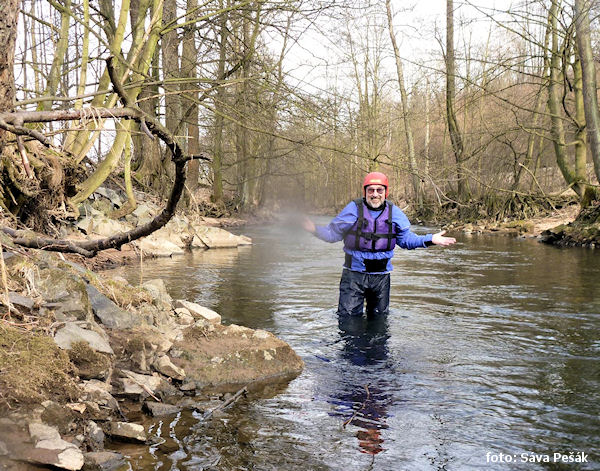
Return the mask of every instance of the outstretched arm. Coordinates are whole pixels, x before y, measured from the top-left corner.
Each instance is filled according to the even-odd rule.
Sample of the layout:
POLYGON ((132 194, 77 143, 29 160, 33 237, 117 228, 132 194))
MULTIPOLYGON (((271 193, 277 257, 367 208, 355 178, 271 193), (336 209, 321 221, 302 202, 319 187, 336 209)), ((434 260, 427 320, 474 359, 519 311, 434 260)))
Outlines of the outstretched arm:
POLYGON ((357 220, 357 211, 356 206, 352 201, 326 226, 317 226, 307 217, 302 218, 302 227, 307 231, 313 234, 318 238, 326 242, 335 242, 343 240, 345 232, 350 229, 357 220))

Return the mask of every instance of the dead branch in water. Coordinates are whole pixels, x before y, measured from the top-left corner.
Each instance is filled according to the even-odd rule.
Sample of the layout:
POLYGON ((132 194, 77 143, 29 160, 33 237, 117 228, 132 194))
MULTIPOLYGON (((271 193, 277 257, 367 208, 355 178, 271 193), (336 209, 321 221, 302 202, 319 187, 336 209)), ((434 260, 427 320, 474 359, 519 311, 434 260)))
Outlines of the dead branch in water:
POLYGON ((232 397, 231 397, 218 406, 208 411, 203 415, 203 419, 206 420, 210 418, 215 411, 222 410, 226 408, 230 405, 237 401, 241 396, 247 394, 248 390, 246 386, 236 392, 232 397))

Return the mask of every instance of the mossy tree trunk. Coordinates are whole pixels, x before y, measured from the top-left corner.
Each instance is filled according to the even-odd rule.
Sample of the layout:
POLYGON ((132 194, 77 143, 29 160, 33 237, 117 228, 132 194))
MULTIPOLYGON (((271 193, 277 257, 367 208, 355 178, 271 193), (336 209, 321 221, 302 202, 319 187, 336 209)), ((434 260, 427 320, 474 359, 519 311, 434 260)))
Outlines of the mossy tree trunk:
MULTIPOLYGON (((18 16, 21 0, 4 0, 0 5, 0 112, 12 111, 15 103, 14 58, 18 16)), ((13 136, 4 130, 0 129, 0 206, 7 208, 5 201, 11 200, 9 185, 11 183, 4 180, 10 177, 11 168, 14 169, 13 163, 14 147, 6 145, 13 136)))
MULTIPOLYGON (((134 31, 133 42, 128 56, 129 64, 126 68, 137 71, 129 77, 128 83, 139 84, 126 92, 129 100, 135 102, 141 91, 143 80, 149 69, 159 39, 162 9, 157 8, 162 0, 153 0, 153 6, 149 29, 143 32, 141 28, 134 31)), ((117 135, 105 159, 100 163, 96 169, 78 188, 78 193, 70 199, 72 204, 79 204, 90 196, 105 180, 117 165, 124 151, 124 146, 130 142, 132 122, 128 121, 121 126, 117 127, 117 135)), ((128 78, 128 70, 124 70, 117 68, 119 76, 122 80, 128 78)), ((145 17, 151 0, 145 0, 141 5, 145 17)), ((115 103, 117 98, 115 93, 109 100, 109 104, 115 103)), ((127 12, 129 12, 129 0, 127 0, 127 12)))
MULTIPOLYGON (((21 0, 3 0, 0 6, 0 112, 13 110, 15 98, 15 87, 13 71, 14 65, 14 56, 19 8, 21 0)), ((0 139, 6 139, 6 132, 0 129, 0 139)))
POLYGON ((583 102, 585 114, 587 134, 589 138, 592 159, 594 166, 594 170, 597 180, 600 181, 600 113, 598 105, 595 62, 591 44, 590 23, 590 14, 591 2, 588 0, 575 0, 575 22, 577 46, 578 55, 580 59, 582 71, 582 82, 583 102))
MULTIPOLYGON (((548 18, 548 27, 551 31, 549 80, 548 99, 548 107, 550 114, 552 142, 554 149, 557 164, 565 180, 577 193, 580 197, 584 194, 580 179, 581 177, 569 162, 564 125, 564 118, 561 106, 561 87, 566 70, 566 66, 562 61, 564 44, 560 44, 559 39, 558 20, 560 0, 552 0, 548 18)), ((576 107, 581 111, 581 89, 578 96, 576 88, 576 107)), ((581 161, 581 150, 584 145, 580 139, 578 143, 578 156, 581 161)), ((580 72, 581 68, 573 68, 574 73, 580 72)), ((577 133, 577 138, 581 138, 581 133, 577 133)), ((585 126, 585 120, 579 127, 585 126)), ((582 75, 579 74, 579 82, 582 75)), ((580 113, 578 118, 582 118, 580 113)), ((582 164, 578 164, 579 169, 582 164)))

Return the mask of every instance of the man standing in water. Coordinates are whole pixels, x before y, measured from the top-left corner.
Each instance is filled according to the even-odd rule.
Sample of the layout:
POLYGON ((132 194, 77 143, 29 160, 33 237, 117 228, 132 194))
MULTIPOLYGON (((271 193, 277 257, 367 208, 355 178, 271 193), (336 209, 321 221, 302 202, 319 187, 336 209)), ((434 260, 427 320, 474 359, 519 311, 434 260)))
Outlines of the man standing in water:
POLYGON ((338 316, 362 316, 365 300, 367 316, 388 314, 389 306, 391 261, 396 245, 405 249, 413 249, 432 245, 449 246, 457 241, 453 238, 444 236, 445 230, 435 234, 418 235, 410 231, 410 222, 403 212, 386 199, 389 193, 388 177, 381 172, 372 172, 366 175, 363 184, 363 198, 352 201, 326 226, 316 226, 307 216, 303 222, 303 228, 320 239, 331 243, 344 240, 345 261, 340 284, 338 316))

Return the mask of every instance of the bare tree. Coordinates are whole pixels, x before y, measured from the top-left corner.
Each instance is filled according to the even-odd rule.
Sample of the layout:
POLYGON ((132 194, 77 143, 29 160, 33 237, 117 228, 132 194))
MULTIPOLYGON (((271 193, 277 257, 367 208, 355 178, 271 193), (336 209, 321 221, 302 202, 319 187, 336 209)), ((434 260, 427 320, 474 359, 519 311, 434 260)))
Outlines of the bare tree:
POLYGON ((600 113, 598 105, 595 63, 592 50, 591 41, 590 14, 591 1, 587 0, 575 0, 575 23, 578 52, 582 70, 582 78, 583 100, 585 115, 587 132, 589 137, 591 152, 596 177, 600 182, 600 113))

